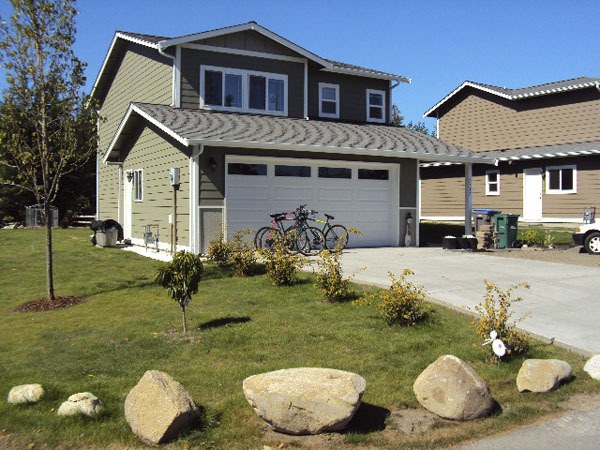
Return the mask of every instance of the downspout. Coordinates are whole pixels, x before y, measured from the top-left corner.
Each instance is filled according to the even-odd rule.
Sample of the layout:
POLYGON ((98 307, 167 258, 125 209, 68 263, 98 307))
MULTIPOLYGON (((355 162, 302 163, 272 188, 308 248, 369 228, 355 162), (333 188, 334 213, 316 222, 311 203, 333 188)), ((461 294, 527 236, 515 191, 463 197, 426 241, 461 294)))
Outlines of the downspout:
MULTIPOLYGON (((157 49, 160 55, 167 58, 171 59, 173 62, 173 67, 172 90, 172 105, 170 106, 178 107, 178 95, 176 95, 177 89, 177 77, 178 79, 177 73, 179 69, 177 66, 178 59, 176 54, 175 56, 169 54, 164 51, 167 47, 163 47, 159 42, 157 49)), ((177 47, 176 52, 179 53, 179 47, 177 47)))

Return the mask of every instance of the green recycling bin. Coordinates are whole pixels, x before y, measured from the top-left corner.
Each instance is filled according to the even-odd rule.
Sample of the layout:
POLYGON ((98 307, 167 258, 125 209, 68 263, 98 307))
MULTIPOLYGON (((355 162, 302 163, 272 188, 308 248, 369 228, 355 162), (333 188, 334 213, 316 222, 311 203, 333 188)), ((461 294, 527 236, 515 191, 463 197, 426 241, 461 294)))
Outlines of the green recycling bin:
POLYGON ((517 240, 518 222, 519 215, 501 213, 493 216, 494 229, 498 234, 498 248, 504 249, 513 247, 513 243, 517 240))

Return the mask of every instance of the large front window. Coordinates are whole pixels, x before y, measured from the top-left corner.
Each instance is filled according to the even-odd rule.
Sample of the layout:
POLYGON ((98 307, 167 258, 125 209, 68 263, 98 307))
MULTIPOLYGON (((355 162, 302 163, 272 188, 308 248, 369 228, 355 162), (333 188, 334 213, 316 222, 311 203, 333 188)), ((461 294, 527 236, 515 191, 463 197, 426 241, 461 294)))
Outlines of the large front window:
POLYGON ((287 115, 287 75, 251 71, 209 66, 204 66, 201 70, 201 107, 208 109, 244 112, 255 112, 279 115, 287 115))
POLYGON ((366 110, 367 117, 367 121, 372 122, 385 123, 385 92, 378 90, 367 89, 366 94, 367 112, 366 110))
POLYGON ((566 166, 546 167, 546 194, 573 194, 577 192, 576 169, 575 165, 566 166))

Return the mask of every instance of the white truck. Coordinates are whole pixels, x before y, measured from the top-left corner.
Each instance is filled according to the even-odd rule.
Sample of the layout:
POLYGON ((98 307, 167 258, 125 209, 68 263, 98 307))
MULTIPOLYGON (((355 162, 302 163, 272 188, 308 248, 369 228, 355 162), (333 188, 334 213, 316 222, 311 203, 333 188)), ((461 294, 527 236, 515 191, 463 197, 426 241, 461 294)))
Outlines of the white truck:
POLYGON ((591 223, 586 223, 577 227, 575 233, 573 233, 573 240, 576 245, 582 245, 587 253, 595 255, 600 255, 600 223, 593 222, 591 223))

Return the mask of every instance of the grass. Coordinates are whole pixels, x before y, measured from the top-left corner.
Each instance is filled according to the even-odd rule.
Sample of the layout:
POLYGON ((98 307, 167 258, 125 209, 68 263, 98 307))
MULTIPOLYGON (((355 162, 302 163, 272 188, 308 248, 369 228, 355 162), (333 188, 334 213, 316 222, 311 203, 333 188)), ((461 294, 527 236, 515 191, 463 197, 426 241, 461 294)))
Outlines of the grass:
POLYGON ((411 387, 418 374, 441 354, 453 354, 470 363, 486 381, 505 412, 497 416, 467 423, 444 422, 422 435, 412 436, 374 431, 356 419, 345 436, 346 443, 387 448, 428 448, 445 446, 519 425, 559 410, 561 401, 576 393, 594 392, 599 386, 581 370, 585 359, 557 348, 536 343, 528 357, 565 359, 573 366, 577 379, 555 392, 543 395, 518 394, 514 379, 523 359, 500 365, 489 364, 468 316, 434 305, 431 320, 410 328, 388 327, 372 307, 360 307, 348 303, 326 304, 312 283, 312 274, 301 274, 301 283, 292 287, 274 287, 264 274, 248 278, 233 277, 230 272, 208 265, 198 293, 187 308, 191 339, 181 339, 181 316, 177 304, 152 282, 158 263, 121 250, 94 248, 84 230, 57 230, 55 234, 55 258, 57 295, 88 296, 87 302, 68 309, 39 313, 15 313, 13 309, 22 303, 45 295, 43 231, 33 230, 0 230, 0 327, 3 337, 0 343, 0 395, 5 398, 12 385, 38 382, 44 385, 48 395, 35 406, 14 406, 0 400, 0 428, 24 444, 75 449, 116 443, 125 447, 139 444, 124 420, 123 399, 147 369, 163 370, 181 382, 206 412, 201 428, 181 437, 171 448, 180 448, 186 441, 193 448, 259 448, 268 443, 262 439, 263 424, 244 399, 241 384, 246 376, 282 368, 310 366, 335 368, 360 373, 367 381, 363 412, 418 406, 411 387), (97 419, 59 418, 55 409, 72 393, 90 391, 105 403, 105 413, 97 419))

